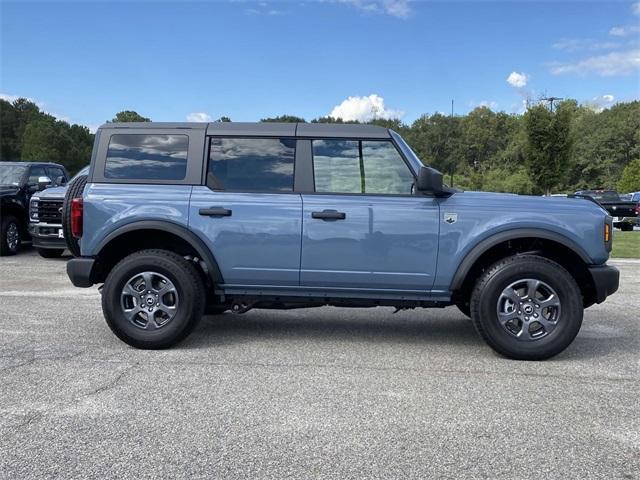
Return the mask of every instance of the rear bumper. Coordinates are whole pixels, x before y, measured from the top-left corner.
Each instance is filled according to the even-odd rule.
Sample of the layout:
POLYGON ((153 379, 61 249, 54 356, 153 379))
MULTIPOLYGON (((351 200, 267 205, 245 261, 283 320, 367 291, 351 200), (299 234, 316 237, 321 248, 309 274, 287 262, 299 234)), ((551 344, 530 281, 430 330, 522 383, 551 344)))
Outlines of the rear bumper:
POLYGON ((93 280, 93 276, 95 265, 95 259, 88 257, 79 257, 71 259, 67 263, 67 274, 74 286, 84 288, 90 287, 94 284, 93 280))
POLYGON ((617 291, 619 286, 619 270, 615 267, 607 265, 602 265, 600 266, 590 267, 589 271, 592 277, 595 288, 596 296, 596 303, 601 303, 610 295, 617 291))

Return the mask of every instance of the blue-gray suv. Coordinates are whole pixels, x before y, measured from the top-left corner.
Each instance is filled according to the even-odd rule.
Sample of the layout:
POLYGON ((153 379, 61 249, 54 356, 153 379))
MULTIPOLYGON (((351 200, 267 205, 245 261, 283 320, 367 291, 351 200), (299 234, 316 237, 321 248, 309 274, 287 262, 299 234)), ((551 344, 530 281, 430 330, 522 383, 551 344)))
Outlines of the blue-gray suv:
POLYGON ((329 305, 345 307, 389 306, 401 309, 455 305, 472 320, 479 334, 497 352, 515 359, 545 359, 562 351, 573 341, 581 326, 584 308, 600 302, 618 289, 619 271, 606 263, 612 246, 612 219, 597 203, 586 198, 550 198, 461 191, 443 185, 441 173, 424 165, 397 132, 372 125, 290 123, 111 123, 98 129, 88 176, 69 186, 63 212, 71 234, 66 235, 80 255, 68 262, 67 271, 72 283, 80 288, 102 283, 102 308, 108 325, 122 341, 139 348, 168 348, 188 335, 204 313, 245 312, 254 308, 287 309, 329 305))

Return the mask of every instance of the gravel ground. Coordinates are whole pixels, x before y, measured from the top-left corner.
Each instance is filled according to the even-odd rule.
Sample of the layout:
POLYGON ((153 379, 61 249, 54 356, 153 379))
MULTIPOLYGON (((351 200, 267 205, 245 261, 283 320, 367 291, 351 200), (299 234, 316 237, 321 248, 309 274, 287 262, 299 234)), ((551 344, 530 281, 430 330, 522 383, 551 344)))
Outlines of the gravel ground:
POLYGON ((365 309, 324 308, 281 312, 256 310, 240 316, 230 314, 206 317, 185 343, 168 351, 137 351, 113 337, 102 317, 97 289, 73 289, 66 276, 64 260, 45 260, 28 250, 17 256, 0 258, 0 477, 5 478, 338 478, 640 478, 640 354, 640 261, 611 261, 622 270, 621 290, 605 303, 587 310, 581 333, 566 352, 547 362, 515 362, 498 357, 478 338, 469 321, 454 308, 394 313, 391 308, 365 309))

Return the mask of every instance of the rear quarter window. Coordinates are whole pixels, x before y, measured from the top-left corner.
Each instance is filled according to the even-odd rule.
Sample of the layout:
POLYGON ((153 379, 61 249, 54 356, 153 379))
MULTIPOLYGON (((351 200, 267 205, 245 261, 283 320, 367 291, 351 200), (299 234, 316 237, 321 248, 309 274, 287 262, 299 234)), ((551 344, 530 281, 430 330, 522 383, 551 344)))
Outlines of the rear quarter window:
POLYGON ((186 176, 189 139, 187 135, 153 134, 113 134, 110 139, 106 159, 104 173, 105 178, 116 179, 165 180, 183 180, 186 176))

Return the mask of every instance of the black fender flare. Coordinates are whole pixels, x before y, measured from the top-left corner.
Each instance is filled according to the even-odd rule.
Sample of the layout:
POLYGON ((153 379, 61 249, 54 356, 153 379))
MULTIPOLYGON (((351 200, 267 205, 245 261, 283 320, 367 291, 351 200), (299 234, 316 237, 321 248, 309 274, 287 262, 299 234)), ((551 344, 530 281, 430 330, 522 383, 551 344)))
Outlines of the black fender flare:
POLYGON ((592 264, 590 257, 583 248, 565 236, 552 231, 542 229, 530 228, 517 229, 509 230, 497 233, 477 243, 466 255, 458 267, 452 280, 450 290, 453 291, 460 289, 467 275, 477 260, 486 252, 493 247, 506 241, 522 238, 539 238, 556 242, 568 248, 578 255, 587 265, 592 264))
POLYGON ((96 249, 96 256, 99 256, 101 251, 112 241, 124 234, 139 230, 158 230, 167 232, 175 235, 190 244, 197 253, 200 258, 205 262, 210 279, 215 284, 219 284, 224 283, 222 275, 218 264, 213 254, 200 237, 182 225, 168 221, 156 220, 143 220, 126 224, 114 230, 105 237, 100 243, 96 249))

